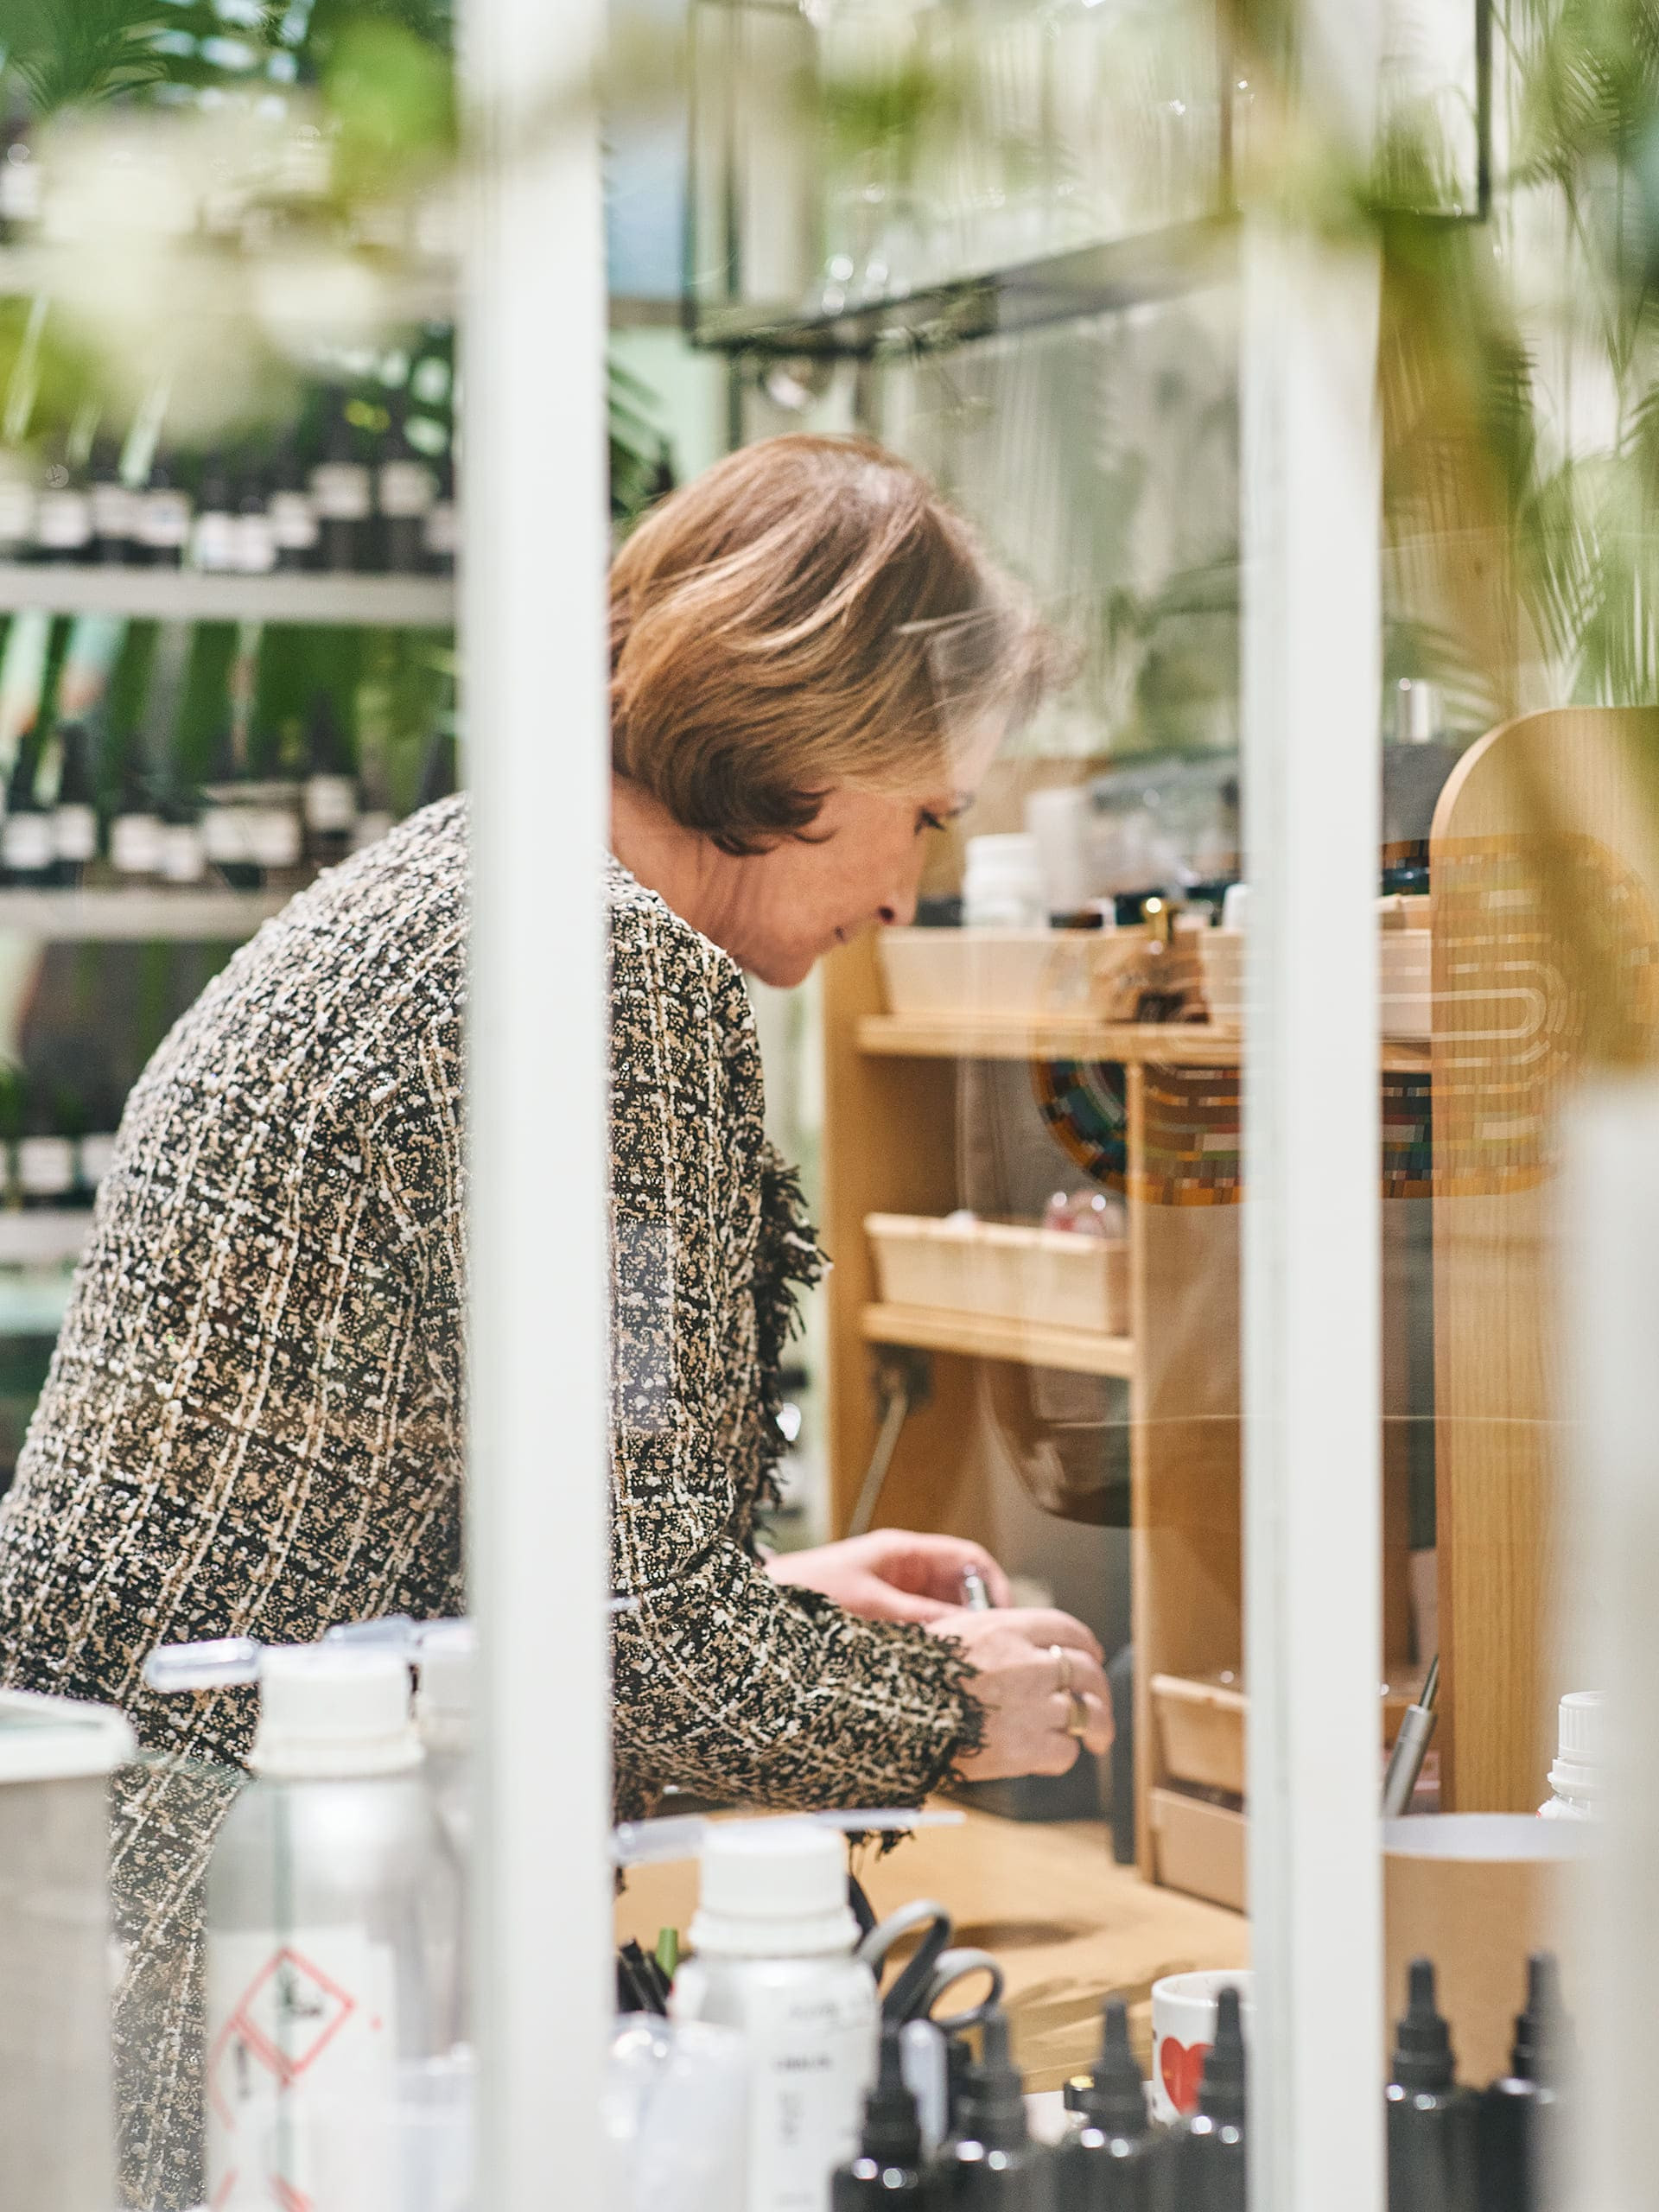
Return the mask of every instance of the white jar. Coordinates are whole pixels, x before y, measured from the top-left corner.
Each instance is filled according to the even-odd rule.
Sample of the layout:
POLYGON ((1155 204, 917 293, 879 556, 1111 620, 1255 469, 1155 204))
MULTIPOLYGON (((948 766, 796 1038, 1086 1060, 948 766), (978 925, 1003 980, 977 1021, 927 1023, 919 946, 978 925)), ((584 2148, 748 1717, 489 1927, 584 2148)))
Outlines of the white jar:
POLYGON ((700 1905, 689 1935, 695 1951, 676 1976, 670 2008, 676 2020, 702 2020, 742 2034, 749 2053, 749 2104, 745 2212, 827 2212, 832 2172, 856 2153, 864 2098, 875 2076, 879 2012, 874 1976, 853 1955, 858 1931, 848 1904, 844 1845, 838 1834, 800 1821, 724 1822, 712 1829, 702 1851, 700 1905))
POLYGON ((963 898, 964 924, 971 927, 1041 928, 1048 925, 1048 908, 1037 837, 1023 833, 978 836, 967 841, 963 898))
POLYGON ((1553 1796, 1540 1809, 1541 1818, 1586 1821, 1599 1818, 1605 1786, 1605 1740, 1601 1695, 1593 1692, 1577 1692, 1563 1696, 1559 1706, 1557 1756, 1548 1776, 1553 1796))

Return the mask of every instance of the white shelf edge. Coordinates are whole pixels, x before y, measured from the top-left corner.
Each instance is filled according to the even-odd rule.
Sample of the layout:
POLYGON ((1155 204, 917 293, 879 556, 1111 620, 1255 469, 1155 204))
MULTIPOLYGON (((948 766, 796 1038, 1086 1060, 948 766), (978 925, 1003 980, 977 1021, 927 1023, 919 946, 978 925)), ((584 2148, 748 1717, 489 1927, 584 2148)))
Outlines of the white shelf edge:
POLYGON ((348 626, 448 627, 454 621, 455 588, 453 578, 300 573, 261 576, 227 575, 168 569, 0 563, 0 614, 38 611, 65 614, 104 614, 139 620, 251 621, 348 626))
MULTIPOLYGON (((453 321, 458 313, 459 274, 442 263, 410 266, 388 265, 385 256, 340 250, 340 262, 359 267, 374 287, 371 321, 378 328, 453 321)), ((30 244, 0 249, 0 296, 36 296, 62 290, 64 268, 82 248, 74 244, 30 244)), ((246 283, 256 280, 259 257, 203 242, 193 248, 186 245, 176 257, 191 259, 194 266, 228 276, 235 286, 221 312, 231 319, 251 315, 246 283)), ((257 320, 327 338, 341 327, 339 314, 311 311, 290 287, 281 287, 276 296, 261 295, 257 320)), ((196 296, 213 302, 213 289, 199 290, 196 296)), ((360 329, 363 318, 353 313, 351 328, 360 329)))
POLYGON ((80 891, 35 891, 0 888, 0 931, 56 942, 126 941, 232 942, 246 939, 287 904, 294 893, 97 888, 80 891))

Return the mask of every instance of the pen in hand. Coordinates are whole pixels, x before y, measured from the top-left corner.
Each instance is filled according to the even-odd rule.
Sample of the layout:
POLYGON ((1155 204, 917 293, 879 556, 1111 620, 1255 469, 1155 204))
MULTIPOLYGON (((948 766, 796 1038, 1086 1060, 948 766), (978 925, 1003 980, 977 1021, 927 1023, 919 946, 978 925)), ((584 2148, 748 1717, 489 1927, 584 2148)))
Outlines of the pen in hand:
POLYGON ((992 1602, 986 1582, 978 1569, 969 1565, 963 1569, 961 1577, 962 1601, 965 1610, 982 1612, 992 1609, 992 1602))

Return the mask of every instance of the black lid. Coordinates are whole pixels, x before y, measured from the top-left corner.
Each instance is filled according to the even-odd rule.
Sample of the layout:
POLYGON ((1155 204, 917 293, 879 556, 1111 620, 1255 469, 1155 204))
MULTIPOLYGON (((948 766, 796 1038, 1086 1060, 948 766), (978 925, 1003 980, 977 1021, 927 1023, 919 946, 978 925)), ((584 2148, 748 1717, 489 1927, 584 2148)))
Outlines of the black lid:
POLYGON ((1511 2070, 1516 2077, 1554 2087, 1564 2069, 1571 2040, 1571 2029, 1561 1996, 1558 1961, 1552 1953, 1536 1953, 1529 1958, 1527 2005, 1516 2019, 1511 2070))
POLYGON ((348 774, 349 760, 345 739, 334 700, 328 691, 321 688, 315 691, 309 707, 307 727, 307 759, 309 773, 322 775, 348 774))
POLYGON ((84 723, 73 718, 59 724, 60 771, 56 800, 60 805, 91 804, 92 797, 90 738, 84 723))
POLYGON ((1224 2122, 1243 2123, 1246 2110, 1246 2059, 1243 2035, 1239 1993, 1236 1986, 1226 1986, 1217 1993, 1216 2035, 1205 2058, 1198 2108, 1208 2118, 1224 2122))
POLYGON ((878 2078, 867 2101, 861 2139, 861 2154, 888 2166, 916 2168, 920 2164, 922 2145, 915 2098, 903 2079, 899 2023, 888 2021, 882 2027, 878 2078))
POLYGON ((1434 1967, 1427 1957, 1412 1961, 1408 1971, 1408 2011, 1398 2024, 1392 2074, 1393 2082, 1408 2089, 1430 2091, 1448 2089, 1453 2085, 1455 2071, 1447 2023, 1437 2011, 1434 1967))
POLYGON ((1109 1998, 1103 2010, 1102 2047, 1091 2079, 1079 2093, 1076 2107, 1103 2133, 1133 2139, 1147 2133, 1149 2126, 1143 2077, 1130 2045, 1128 2006, 1122 1997, 1109 1998))
POLYGON ((962 2139, 981 2142, 990 2149, 1014 2150, 1028 2141, 1022 2077, 1010 2058, 1008 2023, 1001 2007, 994 2005, 986 2011, 982 2024, 982 2046, 979 2059, 966 2069, 956 2132, 962 2139))

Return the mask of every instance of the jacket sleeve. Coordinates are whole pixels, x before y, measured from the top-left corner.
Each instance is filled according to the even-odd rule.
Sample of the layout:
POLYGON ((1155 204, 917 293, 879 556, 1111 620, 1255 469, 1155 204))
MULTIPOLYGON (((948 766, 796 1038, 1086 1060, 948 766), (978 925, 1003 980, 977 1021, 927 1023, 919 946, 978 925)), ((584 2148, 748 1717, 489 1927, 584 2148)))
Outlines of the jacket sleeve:
POLYGON ((752 1038, 741 979, 728 960, 651 902, 613 912, 613 1568, 614 1592, 634 1602, 614 1623, 613 1649, 617 1796, 623 1813, 645 1810, 670 1783, 719 1797, 778 1807, 916 1803, 978 1739, 982 1716, 965 1687, 970 1671, 957 1648, 916 1628, 856 1619, 823 1598, 774 1586, 741 1537, 749 1516, 738 1485, 764 1389, 751 1289, 759 1210, 759 1080, 743 1082, 743 1037, 752 1038))

